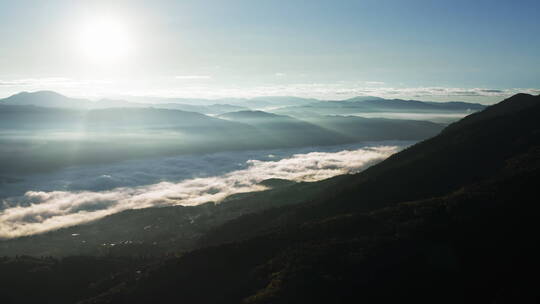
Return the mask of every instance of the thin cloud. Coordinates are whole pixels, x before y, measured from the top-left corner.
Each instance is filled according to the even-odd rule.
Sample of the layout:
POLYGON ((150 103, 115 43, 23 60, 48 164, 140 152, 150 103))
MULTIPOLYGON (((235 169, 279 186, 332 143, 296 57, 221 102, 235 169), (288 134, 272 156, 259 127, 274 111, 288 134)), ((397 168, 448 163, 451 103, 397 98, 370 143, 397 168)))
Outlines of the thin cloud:
POLYGON ((372 85, 376 86, 385 85, 385 82, 377 81, 366 81, 365 84, 368 85, 372 85))
POLYGON ((208 75, 179 75, 174 77, 176 78, 174 79, 185 80, 207 80, 212 79, 212 77, 208 75))
MULTIPOLYGON (((76 80, 59 77, 34 78, 0 81, 1 93, 7 97, 22 90, 55 90, 68 95, 95 98, 121 95, 189 98, 206 98, 210 99, 223 98, 246 98, 268 96, 292 96, 328 100, 345 99, 357 96, 376 96, 386 98, 416 99, 427 100, 499 101, 512 95, 519 93, 540 94, 540 88, 495 88, 491 87, 475 88, 445 87, 407 87, 403 85, 396 87, 391 86, 381 81, 345 81, 333 83, 304 83, 272 84, 261 86, 231 85, 225 85, 214 84, 212 75, 177 75, 156 83, 149 84, 144 81, 120 81, 76 80), (93 96, 88 96, 88 92, 92 92, 93 96), (178 80, 182 85, 178 87, 178 80)), ((282 72, 277 72, 272 75, 277 79, 284 79, 290 76, 282 72)))
POLYGON ((7 86, 37 86, 58 85, 65 85, 80 84, 84 83, 74 81, 68 78, 60 77, 45 77, 43 78, 29 78, 10 80, 0 80, 0 85, 7 86))
MULTIPOLYGON (((458 100, 482 100, 486 98, 495 101, 520 93, 538 94, 540 90, 536 88, 508 88, 504 89, 492 88, 470 88, 448 87, 391 87, 379 82, 364 82, 360 83, 306 83, 271 85, 247 87, 243 86, 229 86, 225 87, 215 86, 184 86, 180 89, 157 90, 150 92, 132 92, 132 95, 144 95, 192 98, 225 98, 229 97, 244 98, 267 96, 291 96, 329 100, 345 99, 358 96, 376 96, 386 98, 391 98, 433 100, 446 99, 458 100)), ((281 76, 273 75, 278 78, 281 76)))
POLYGON ((0 80, 0 86, 20 86, 29 85, 30 83, 22 81, 23 80, 16 80, 10 81, 0 80))

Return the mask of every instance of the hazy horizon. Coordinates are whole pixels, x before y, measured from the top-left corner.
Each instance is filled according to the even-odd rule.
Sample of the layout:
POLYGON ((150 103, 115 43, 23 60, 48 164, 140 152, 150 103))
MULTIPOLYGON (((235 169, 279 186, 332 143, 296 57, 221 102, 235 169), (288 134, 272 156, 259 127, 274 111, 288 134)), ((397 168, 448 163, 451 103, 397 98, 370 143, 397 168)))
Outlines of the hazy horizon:
MULTIPOLYGON (((460 102, 477 103, 487 105, 492 104, 504 99, 520 93, 535 95, 540 94, 540 89, 525 88, 507 89, 503 90, 495 89, 471 88, 473 89, 453 88, 411 88, 403 89, 402 93, 397 93, 397 89, 389 93, 385 93, 383 88, 378 91, 365 88, 356 90, 349 90, 352 92, 346 94, 342 93, 325 93, 287 94, 283 94, 284 90, 273 90, 266 92, 256 92, 248 89, 242 90, 243 94, 234 95, 234 93, 227 93, 231 95, 210 94, 206 95, 155 95, 151 94, 145 95, 114 94, 106 95, 89 95, 82 92, 79 94, 64 93, 64 90, 55 90, 51 88, 43 87, 23 89, 4 95, 0 95, 0 99, 4 99, 16 95, 23 93, 30 93, 51 92, 59 94, 69 98, 86 99, 93 102, 103 100, 123 100, 136 103, 143 103, 147 104, 168 102, 176 100, 180 101, 185 100, 191 100, 195 101, 200 100, 223 102, 236 99, 243 100, 274 98, 285 98, 290 97, 295 98, 310 99, 322 101, 341 101, 359 97, 370 97, 388 99, 413 100, 429 102, 460 102), (370 92, 374 94, 367 94, 370 92)), ((317 91, 317 89, 312 89, 312 91, 317 91)))
POLYGON ((73 97, 102 98, 120 98, 124 96, 137 96, 199 98, 218 98, 272 96, 291 96, 335 100, 368 95, 390 98, 414 99, 426 101, 464 101, 490 104, 519 92, 540 94, 540 44, 536 38, 540 35, 540 24, 536 15, 540 5, 535 1, 521 1, 519 6, 502 2, 466 1, 417 1, 405 4, 401 1, 341 1, 337 3, 321 1, 285 1, 257 2, 241 0, 222 2, 194 1, 54 1, 0 1, 0 99, 22 91, 51 90, 73 97))

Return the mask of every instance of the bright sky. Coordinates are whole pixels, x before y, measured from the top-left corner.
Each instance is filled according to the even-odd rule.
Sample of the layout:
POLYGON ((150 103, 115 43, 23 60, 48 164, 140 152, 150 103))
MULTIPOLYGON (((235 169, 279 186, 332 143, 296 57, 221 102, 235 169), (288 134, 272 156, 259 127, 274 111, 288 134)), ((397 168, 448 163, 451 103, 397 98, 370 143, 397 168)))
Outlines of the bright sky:
POLYGON ((244 97, 266 95, 289 95, 336 99, 362 95, 440 100, 473 100, 483 102, 495 101, 506 95, 521 91, 540 94, 540 0, 489 1, 389 0, 338 1, 298 0, 230 0, 138 1, 0 0, 0 98, 21 91, 48 89, 73 96, 97 97, 131 95, 194 97, 244 97))

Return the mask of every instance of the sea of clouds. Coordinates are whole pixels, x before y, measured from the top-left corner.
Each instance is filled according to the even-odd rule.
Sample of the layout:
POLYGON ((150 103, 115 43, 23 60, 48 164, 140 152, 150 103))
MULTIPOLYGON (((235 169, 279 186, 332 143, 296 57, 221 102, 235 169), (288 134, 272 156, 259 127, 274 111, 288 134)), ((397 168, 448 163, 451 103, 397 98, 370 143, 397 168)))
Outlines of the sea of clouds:
POLYGON ((267 188, 259 183, 269 178, 277 178, 298 181, 316 181, 343 174, 358 172, 384 159, 411 143, 409 142, 387 142, 381 143, 257 151, 225 152, 203 155, 188 155, 124 162, 108 165, 72 167, 53 173, 23 177, 21 181, 15 183, 0 185, 3 197, 0 209, 0 238, 10 238, 38 233, 91 221, 123 210, 175 205, 194 205, 212 201, 217 203, 232 194, 244 192, 259 191, 267 188))
POLYGON ((23 79, 0 79, 0 99, 24 91, 51 90, 72 96, 84 97, 97 99, 108 96, 148 96, 194 98, 247 98, 265 96, 295 96, 335 100, 367 95, 388 98, 409 98, 425 100, 468 101, 478 101, 485 100, 490 103, 504 99, 518 93, 540 94, 540 88, 492 88, 488 87, 478 88, 418 86, 409 87, 392 85, 379 81, 342 81, 331 83, 322 83, 312 82, 283 84, 282 80, 288 76, 285 72, 278 72, 274 75, 279 81, 272 85, 246 87, 244 86, 219 85, 207 82, 212 79, 212 75, 177 75, 155 80, 143 79, 127 79, 105 80, 88 79, 83 80, 60 77, 27 78, 23 79))

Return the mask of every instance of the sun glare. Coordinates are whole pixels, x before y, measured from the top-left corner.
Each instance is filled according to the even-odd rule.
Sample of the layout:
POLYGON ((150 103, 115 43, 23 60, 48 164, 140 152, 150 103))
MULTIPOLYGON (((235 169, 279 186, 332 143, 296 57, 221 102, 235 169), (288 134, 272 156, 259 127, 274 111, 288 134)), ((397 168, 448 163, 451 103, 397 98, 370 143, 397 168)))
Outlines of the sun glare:
POLYGON ((100 17, 88 20, 77 33, 82 54, 89 60, 96 63, 112 63, 126 60, 133 51, 132 37, 127 25, 121 19, 100 17))

